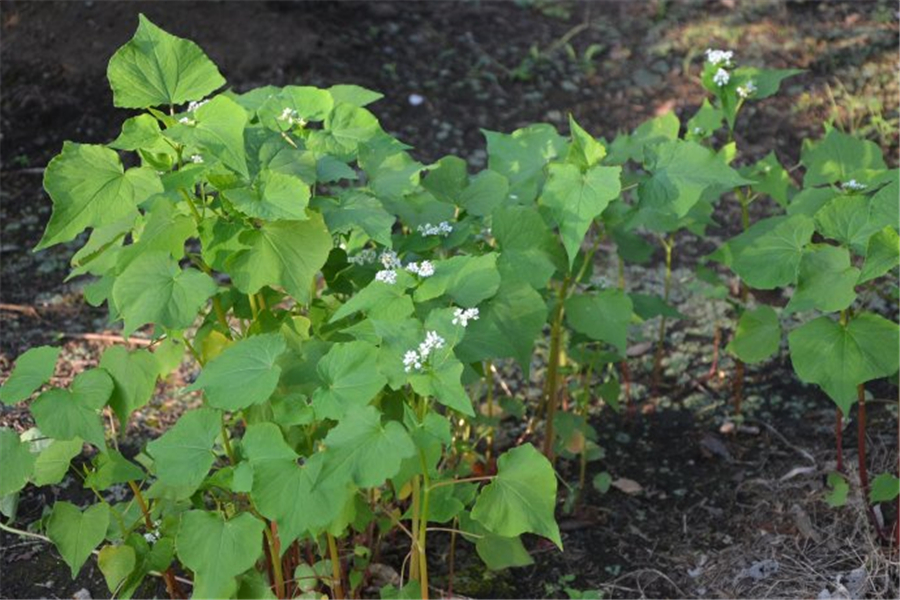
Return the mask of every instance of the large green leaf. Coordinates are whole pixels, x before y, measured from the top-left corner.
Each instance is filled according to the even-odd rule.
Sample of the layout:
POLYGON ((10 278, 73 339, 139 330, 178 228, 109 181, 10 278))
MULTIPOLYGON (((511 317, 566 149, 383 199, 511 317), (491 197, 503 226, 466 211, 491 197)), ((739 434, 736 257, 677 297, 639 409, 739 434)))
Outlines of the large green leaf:
POLYGON ((490 359, 511 357, 515 359, 526 374, 529 370, 535 341, 540 335, 547 318, 547 307, 541 295, 526 283, 514 280, 502 284, 496 295, 481 307, 479 320, 470 323, 463 340, 456 349, 460 357, 467 362, 473 362, 490 359))
POLYGON ((781 330, 777 313, 770 306, 761 306, 753 310, 747 310, 741 315, 732 341, 728 344, 727 349, 745 363, 756 363, 765 360, 774 354, 780 346, 781 330))
POLYGON ((112 88, 114 105, 121 108, 144 108, 163 105, 176 105, 192 100, 198 100, 222 86, 226 82, 216 67, 194 42, 174 36, 162 30, 141 14, 138 28, 133 38, 116 52, 110 60, 107 75, 112 88))
POLYGON ((117 153, 102 146, 65 142, 61 153, 51 160, 44 173, 44 187, 53 202, 53 211, 43 236, 34 250, 38 250, 73 239, 86 228, 95 228, 114 223, 125 217, 137 215, 137 205, 153 195, 163 191, 162 183, 154 170, 142 167, 124 170, 117 153))
POLYGON ((580 294, 571 296, 565 303, 567 321, 574 330, 584 334, 595 340, 604 341, 616 347, 620 354, 624 355, 626 350, 628 329, 633 310, 632 300, 622 290, 608 289, 593 295, 580 294))
POLYGON ((412 389, 424 397, 432 397, 445 406, 466 415, 475 417, 472 402, 461 383, 461 377, 464 369, 463 365, 448 352, 441 358, 432 357, 432 368, 426 370, 422 373, 412 373, 409 378, 412 389))
POLYGON ((50 380, 54 373, 57 360, 60 352, 60 348, 48 346, 41 346, 30 349, 18 357, 12 372, 0 390, 0 400, 5 404, 13 404, 28 398, 44 384, 50 380))
POLYGON ((110 346, 103 354, 99 365, 108 372, 112 378, 115 386, 109 403, 124 427, 133 411, 145 405, 151 398, 155 389, 159 369, 159 365, 153 354, 146 350, 138 350, 130 352, 122 346, 110 346))
POLYGON ((217 285, 210 276, 195 269, 188 268, 183 270, 167 251, 150 251, 138 257, 115 279, 112 290, 112 296, 124 319, 124 334, 129 335, 143 325, 154 324, 173 329, 184 329, 191 325, 206 302, 216 291, 217 285))
POLYGON ((349 413, 345 417, 326 437, 324 441, 326 457, 319 476, 321 481, 331 480, 350 481, 362 488, 376 487, 399 471, 401 461, 415 453, 415 446, 407 431, 400 423, 393 421, 382 424, 379 412, 371 405, 349 413))
POLYGON ((879 277, 900 265, 900 238, 896 229, 891 226, 887 226, 869 239, 865 257, 865 262, 860 276, 859 283, 863 283, 879 277))
POLYGON ((173 427, 160 437, 147 445, 147 451, 154 460, 155 473, 161 482, 175 486, 196 489, 206 476, 215 459, 212 451, 214 442, 220 431, 221 425, 219 412, 208 408, 201 408, 184 414, 173 427))
POLYGON ((487 216, 497 207, 505 203, 509 193, 509 183, 506 177, 491 170, 487 169, 477 174, 459 195, 456 202, 470 214, 478 216, 487 216))
POLYGON ((105 434, 100 412, 110 398, 114 388, 113 380, 104 369, 92 369, 81 373, 74 379, 70 390, 62 389, 54 389, 43 393, 31 404, 31 411, 40 430, 49 437, 62 440, 72 440, 79 437, 101 449, 105 449, 105 434))
POLYGON ((295 119, 300 118, 310 121, 323 121, 333 108, 334 100, 331 94, 326 90, 310 86, 292 86, 285 86, 278 94, 272 96, 261 105, 257 111, 261 123, 272 130, 279 131, 285 131, 291 129, 291 124, 285 117, 285 109, 296 113, 295 119))
POLYGON ((569 113, 569 124, 572 141, 569 147, 568 153, 566 158, 567 162, 575 165, 583 171, 588 169, 594 166, 602 160, 606 155, 606 149, 604 145, 598 141, 590 134, 581 127, 575 120, 573 116, 569 113))
POLYGON ((391 246, 391 231, 396 218, 385 210, 381 202, 375 197, 363 191, 353 189, 340 193, 336 199, 317 197, 315 207, 321 210, 329 231, 333 233, 347 233, 355 229, 360 229, 374 241, 385 246, 391 246))
POLYGON ((281 286, 299 303, 308 303, 311 296, 311 286, 317 273, 325 263, 332 246, 332 240, 321 215, 311 214, 309 219, 304 221, 284 221, 267 223, 258 229, 246 232, 240 236, 241 243, 249 247, 234 254, 226 263, 229 272, 237 288, 244 293, 257 293, 264 285, 281 286))
POLYGON ((856 254, 861 255, 865 253, 869 238, 884 226, 869 220, 869 200, 863 196, 852 196, 848 197, 842 195, 833 199, 815 214, 816 229, 824 236, 837 241, 853 250, 856 254))
POLYGON ((22 442, 16 430, 5 428, 0 428, 0 457, 2 455, 3 467, 0 471, 0 497, 17 492, 26 485, 34 469, 35 457, 30 451, 28 442, 22 442))
POLYGON ((310 189, 308 185, 295 176, 265 169, 259 176, 253 185, 226 190, 223 194, 240 212, 250 217, 269 221, 282 220, 303 220, 307 219, 306 210, 310 197, 310 189))
POLYGON ((348 502, 352 500, 352 485, 348 478, 335 477, 330 480, 323 480, 319 477, 325 457, 323 453, 314 453, 301 467, 296 463, 297 456, 286 444, 279 428, 271 423, 250 425, 242 443, 245 453, 253 469, 252 497, 261 514, 277 522, 283 550, 290 545, 293 540, 308 531, 315 535, 325 529, 342 515, 348 502))
POLYGON ((349 411, 365 406, 377 395, 387 382, 378 367, 379 348, 362 340, 353 342, 335 344, 328 353, 318 362, 318 371, 322 384, 311 398, 317 417, 339 420, 349 411))
POLYGON ((509 135, 485 130, 481 130, 487 141, 488 165, 490 169, 506 177, 509 182, 510 199, 516 203, 527 204, 533 201, 537 196, 544 177, 543 171, 546 164, 563 153, 566 147, 565 139, 549 124, 535 124, 519 129, 509 135))
POLYGON ((107 545, 100 550, 98 557, 98 566, 103 574, 110 592, 116 592, 119 586, 132 572, 136 564, 136 551, 130 546, 124 545, 107 545))
POLYGON ((793 184, 789 175, 779 161, 774 151, 772 151, 762 159, 758 161, 753 165, 740 171, 742 176, 756 181, 750 186, 755 192, 767 195, 773 199, 781 206, 786 208, 789 198, 789 191, 793 189, 793 184))
POLYGON ((650 177, 640 184, 639 191, 641 205, 658 211, 669 212, 680 218, 688 214, 705 193, 715 193, 753 182, 742 177, 723 160, 718 154, 694 142, 676 140, 649 147, 645 151, 645 167, 650 173, 650 177))
POLYGON ((65 475, 73 458, 81 453, 83 445, 83 440, 76 438, 72 440, 55 440, 36 457, 34 467, 34 485, 42 486, 60 483, 65 475))
POLYGON ((789 217, 775 217, 758 222, 743 233, 729 241, 727 245, 732 255, 731 268, 750 286, 757 289, 772 289, 785 286, 796 282, 804 249, 809 242, 814 232, 813 220, 803 214, 789 217))
POLYGON ((680 127, 679 119, 674 112, 669 112, 657 117, 646 121, 639 126, 630 134, 624 134, 617 136, 609 148, 609 155, 606 163, 613 164, 623 164, 629 160, 640 163, 643 159, 646 147, 677 139, 680 127))
POLYGON ((105 490, 116 484, 126 483, 132 481, 142 481, 145 477, 144 471, 135 464, 124 457, 121 453, 110 449, 94 458, 94 470, 85 478, 85 487, 100 490, 105 490))
POLYGON ((583 173, 575 164, 550 164, 549 169, 549 176, 541 196, 540 203, 549 208, 559 228, 562 240, 568 254, 570 268, 574 261, 590 225, 620 193, 620 167, 593 166, 583 173))
POLYGON ((500 275, 496 267, 497 253, 488 253, 480 256, 456 256, 446 260, 435 262, 435 273, 419 286, 415 293, 415 301, 422 302, 433 299, 446 294, 458 304, 465 307, 472 307, 495 294, 500 284, 500 275))
POLYGON ((898 348, 900 337, 897 324, 872 313, 862 313, 857 315, 845 326, 826 316, 807 322, 790 333, 788 338, 791 358, 795 372, 804 382, 819 384, 846 415, 857 397, 857 386, 871 380, 890 376, 897 372, 900 359, 898 348))
POLYGON ((282 333, 270 333, 245 338, 229 346, 205 366, 200 376, 188 391, 203 389, 210 406, 224 410, 236 411, 268 400, 277 386, 281 369, 276 363, 277 359, 286 350, 286 342, 282 333))
POLYGON ((789 313, 813 309, 817 309, 826 312, 834 312, 842 310, 850 306, 856 298, 855 286, 860 274, 859 269, 851 266, 850 253, 846 248, 822 244, 812 244, 804 250, 799 269, 797 287, 786 309, 789 313))
POLYGON ((497 264, 504 280, 519 279, 526 282, 536 289, 545 288, 562 260, 561 251, 556 237, 536 209, 531 207, 510 206, 497 208, 492 215, 492 231, 501 251, 497 264))
POLYGON ((82 566, 94 550, 105 538, 109 522, 109 507, 105 504, 95 504, 82 512, 74 505, 66 501, 57 501, 54 505, 47 523, 46 531, 48 536, 55 545, 65 562, 69 565, 73 579, 77 576, 82 566))
POLYGON ((822 140, 815 142, 806 139, 801 154, 801 163, 806 169, 803 186, 807 187, 836 182, 846 182, 858 175, 860 171, 871 169, 886 169, 880 149, 875 143, 857 138, 834 129, 830 129, 822 140))
POLYGON ((183 565, 198 574, 224 579, 232 578, 253 567, 262 554, 263 530, 265 523, 246 511, 226 521, 221 513, 198 510, 191 510, 183 514, 175 543, 177 554, 183 565))
POLYGON ((244 139, 244 131, 248 117, 246 112, 239 104, 220 94, 194 111, 193 124, 180 126, 169 133, 179 141, 198 147, 203 153, 219 159, 225 165, 246 179, 249 177, 244 139))
POLYGON ((554 517, 557 485, 554 471, 548 460, 529 443, 507 451, 498 459, 498 474, 491 483, 482 489, 472 511, 472 517, 490 531, 504 537, 514 537, 526 532, 536 533, 549 539, 562 549, 560 533, 554 517))

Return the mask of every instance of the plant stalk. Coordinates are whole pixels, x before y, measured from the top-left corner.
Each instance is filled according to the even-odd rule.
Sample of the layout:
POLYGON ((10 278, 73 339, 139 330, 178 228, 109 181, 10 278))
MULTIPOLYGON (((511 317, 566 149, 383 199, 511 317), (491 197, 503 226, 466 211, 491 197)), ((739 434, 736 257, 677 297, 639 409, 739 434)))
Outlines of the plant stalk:
MULTIPOLYGON (((657 396, 662 373, 662 355, 663 355, 667 321, 666 315, 661 315, 661 317, 654 360, 653 379, 653 395, 657 396)), ((672 257, 674 246, 674 237, 670 234, 662 243, 665 253, 664 301, 668 303, 671 290, 672 266, 672 257)))
POLYGON ((265 537, 267 542, 274 581, 274 591, 278 599, 285 599, 285 587, 280 552, 280 541, 274 528, 274 523, 269 523, 264 529, 265 537))
POLYGON ((344 596, 342 581, 342 568, 335 538, 331 533, 326 533, 330 559, 332 564, 332 572, 333 582, 332 589, 334 600, 343 600, 344 596))
POLYGON ((551 330, 551 335, 546 394, 545 401, 547 407, 544 445, 543 452, 550 462, 554 462, 553 450, 554 436, 554 420, 559 398, 559 380, 560 356, 562 333, 562 323, 564 315, 564 303, 571 280, 567 276, 561 286, 557 298, 551 330))

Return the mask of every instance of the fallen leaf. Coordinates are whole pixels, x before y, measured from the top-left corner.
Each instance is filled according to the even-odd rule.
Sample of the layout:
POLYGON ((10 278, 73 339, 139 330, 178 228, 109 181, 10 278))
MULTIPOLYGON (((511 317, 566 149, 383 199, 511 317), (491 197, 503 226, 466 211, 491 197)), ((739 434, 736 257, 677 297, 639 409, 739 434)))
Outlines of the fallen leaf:
POLYGON ((611 486, 629 495, 634 495, 643 491, 643 487, 634 480, 626 478, 619 478, 612 482, 611 486))

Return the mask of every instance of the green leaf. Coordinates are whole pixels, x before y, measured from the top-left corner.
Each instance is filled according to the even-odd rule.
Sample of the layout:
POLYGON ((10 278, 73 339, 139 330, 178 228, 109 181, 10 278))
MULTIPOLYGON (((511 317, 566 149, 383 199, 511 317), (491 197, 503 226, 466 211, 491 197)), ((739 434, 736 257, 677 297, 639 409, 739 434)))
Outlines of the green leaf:
POLYGON ((890 226, 884 228, 869 239, 865 257, 865 262, 858 283, 863 283, 878 278, 892 270, 900 264, 900 238, 896 229, 890 226))
POLYGON ((94 461, 94 470, 85 478, 85 487, 100 490, 105 490, 116 484, 126 483, 132 481, 142 481, 145 477, 144 471, 139 467, 127 459, 120 453, 114 450, 108 450, 96 457, 94 461))
POLYGON ((126 336, 145 324, 154 324, 173 329, 184 329, 192 324, 200 310, 217 290, 217 285, 211 277, 197 270, 189 268, 182 270, 167 251, 150 251, 135 258, 115 280, 112 290, 113 299, 125 321, 123 331, 126 336))
POLYGON ((415 292, 415 302, 422 302, 436 298, 446 294, 462 307, 472 307, 495 294, 500 284, 500 275, 496 267, 497 253, 489 253, 479 256, 456 256, 449 259, 435 262, 435 274, 424 280, 415 292))
POLYGON ((149 114, 142 114, 128 119, 123 122, 120 135, 112 142, 106 145, 110 148, 127 151, 152 150, 156 152, 167 151, 174 153, 173 149, 165 141, 157 119, 149 114))
POLYGON ((244 139, 244 130, 248 119, 246 111, 239 105, 225 96, 219 95, 194 110, 195 124, 185 126, 179 130, 166 130, 179 141, 196 146, 208 157, 215 157, 245 179, 249 178, 244 139))
POLYGON ((335 479, 343 481, 351 480, 357 487, 366 488, 379 486, 387 479, 396 475, 400 468, 401 461, 415 453, 415 447, 406 429, 398 422, 390 421, 383 425, 378 411, 373 406, 367 406, 361 409, 351 412, 333 429, 329 432, 324 441, 325 448, 325 461, 320 474, 320 481, 335 479))
POLYGON ((498 474, 491 483, 482 489, 472 511, 472 517, 493 533, 506 537, 514 537, 526 532, 536 533, 549 539, 562 549, 559 530, 554 517, 557 484, 553 469, 548 460, 529 443, 507 451, 498 459, 498 474))
POLYGON ((476 540, 475 544, 478 555, 490 570, 502 570, 507 568, 528 566, 535 563, 519 537, 505 537, 487 533, 476 540))
POLYGON ((310 197, 310 187, 297 177, 265 169, 259 176, 252 186, 235 188, 222 192, 225 199, 232 203, 238 211, 249 217, 271 221, 282 220, 303 220, 307 219, 306 210, 310 197))
POLYGON ((816 228, 823 236, 837 241, 853 250, 857 255, 864 255, 870 237, 884 226, 869 220, 869 200, 863 196, 852 196, 848 197, 843 195, 835 198, 815 213, 816 228))
POLYGON ((34 462, 34 485, 41 486, 56 484, 62 481, 70 465, 70 461, 81 453, 83 445, 83 440, 76 438, 72 440, 53 440, 49 446, 41 451, 34 462))
POLYGON ((822 244, 813 244, 805 249, 800 263, 797 288, 786 308, 789 313, 815 309, 825 312, 834 312, 842 310, 850 306, 856 298, 855 286, 860 274, 859 269, 851 266, 849 251, 845 248, 822 244))
POLYGON ((252 568, 262 554, 263 531, 264 523, 245 511, 227 522, 220 513, 197 510, 191 510, 183 514, 175 543, 177 554, 183 565, 200 575, 213 576, 217 579, 225 579, 232 578, 252 568))
POLYGON ((147 451, 154 460, 154 470, 160 481, 170 485, 196 489, 206 476, 215 459, 212 449, 221 427, 220 415, 218 411, 206 407, 186 412, 175 425, 159 438, 147 444, 147 451))
POLYGON ((136 563, 136 554, 134 548, 127 545, 107 545, 100 550, 98 558, 98 566, 106 581, 108 588, 111 592, 115 593, 121 583, 131 574, 135 567, 136 563))
POLYGON ((547 307, 541 295, 526 283, 514 280, 502 283, 496 295, 481 307, 479 320, 470 323, 463 340, 456 349, 460 357, 466 362, 476 362, 487 359, 513 357, 527 375, 529 371, 535 340, 540 336, 547 318, 547 307))
POLYGON ((65 142, 61 153, 51 160, 44 173, 44 187, 53 202, 53 211, 43 236, 34 250, 40 250, 59 243, 70 241, 87 228, 96 228, 114 223, 126 217, 137 215, 137 205, 156 193, 161 193, 163 189, 159 176, 152 169, 140 167, 124 170, 117 153, 102 146, 65 142))
POLYGON ((662 297, 655 295, 647 294, 631 293, 629 296, 632 302, 634 309, 634 314, 643 320, 648 320, 662 315, 668 319, 682 319, 686 316, 670 305, 666 303, 662 297))
POLYGON ((633 309, 632 301, 622 290, 608 289, 593 295, 580 294, 571 296, 565 303, 566 320, 574 330, 595 340, 607 342, 615 347, 620 354, 624 355, 626 350, 628 329, 631 320, 633 309))
POLYGON ((396 218, 387 211, 379 200, 366 192, 355 189, 340 193, 335 200, 322 197, 316 199, 315 207, 321 210, 329 231, 333 233, 348 233, 356 229, 360 229, 374 241, 385 246, 391 246, 391 231, 396 218))
POLYGON ((15 430, 0 427, 0 455, 3 461, 3 468, 0 472, 0 497, 12 494, 24 488, 32 474, 34 467, 35 459, 30 450, 27 442, 22 442, 15 430))
POLYGON ((105 432, 99 411, 105 406, 114 389, 113 380, 104 369, 92 369, 81 373, 74 379, 70 390, 62 389, 54 389, 43 393, 31 405, 32 414, 40 430, 48 437, 63 440, 74 440, 77 436, 101 449, 105 449, 105 432))
POLYGON ((409 378, 411 386, 415 392, 424 397, 432 397, 445 406, 466 415, 475 417, 472 402, 461 383, 461 377, 465 367, 448 352, 443 359, 432 358, 433 367, 420 374, 412 374, 409 378))
MULTIPOLYGON (((705 139, 711 136, 722 127, 724 115, 721 109, 713 106, 706 97, 700 107, 691 119, 686 123, 686 130, 685 139, 690 141, 701 140, 705 139)), ((676 122, 676 137, 677 135, 677 120, 676 122)), ((637 160, 643 155, 639 154, 637 160)))
POLYGON ((801 163, 806 169, 803 182, 805 188, 829 183, 849 181, 861 171, 869 169, 886 169, 880 149, 874 142, 863 140, 831 128, 822 140, 815 142, 805 140, 801 154, 801 163))
POLYGON ((826 503, 833 508, 838 508, 846 505, 847 499, 849 492, 849 485, 846 479, 840 473, 832 472, 827 475, 827 483, 831 490, 826 497, 826 503))
POLYGON ((612 477, 609 472, 603 471, 605 472, 598 473, 592 480, 593 487, 599 492, 605 494, 610 488, 612 481, 612 477))
POLYGON ((577 166, 570 164, 550 164, 549 169, 549 176, 539 202, 549 208, 559 228, 563 243, 568 254, 570 269, 573 263, 591 223, 604 211, 611 201, 619 195, 621 188, 620 179, 621 167, 611 167, 595 166, 582 173, 577 166))
POLYGON ((367 145, 361 147, 359 153, 359 164, 365 171, 368 177, 368 185, 377 197, 392 200, 401 200, 405 195, 415 191, 420 179, 420 173, 425 166, 415 161, 404 151, 394 151, 403 145, 395 143, 374 147, 367 145))
POLYGON ((535 124, 525 128, 519 129, 509 135, 485 130, 481 130, 487 141, 488 165, 490 169, 508 178, 510 189, 510 199, 519 204, 528 204, 536 198, 544 177, 543 172, 546 164, 563 153, 566 147, 565 139, 549 124, 535 124))
POLYGON ((260 123, 275 131, 287 131, 292 127, 287 119, 282 118, 285 109, 296 112, 296 117, 315 122, 324 120, 333 108, 334 100, 331 94, 326 90, 310 86, 286 86, 277 94, 271 97, 259 107, 258 112, 260 123))
POLYGON ((420 185, 442 202, 456 203, 460 194, 468 184, 467 165, 465 160, 452 155, 443 157, 433 164, 427 167, 427 175, 422 181, 420 185))
POLYGON ((644 166, 652 175, 638 186, 641 205, 657 210, 674 214, 678 218, 685 217, 704 194, 717 193, 753 182, 742 177, 714 152, 694 142, 675 140, 646 148, 644 166))
POLYGON ((566 160, 580 169, 584 171, 598 164, 606 155, 606 148, 576 122, 573 116, 569 113, 569 123, 572 141, 570 146, 566 160))
POLYGON ((118 108, 144 108, 156 106, 181 104, 190 100, 198 100, 224 85, 225 81, 216 67, 194 42, 174 36, 162 30, 141 14, 137 31, 132 39, 118 50, 110 60, 107 74, 113 93, 113 103, 118 108))
POLYGON ((106 370, 113 379, 114 387, 109 403, 119 419, 120 423, 125 426, 131 413, 148 402, 154 393, 159 369, 159 365, 154 355, 146 350, 138 350, 130 353, 124 346, 112 346, 103 352, 99 366, 106 370))
POLYGON ((728 242, 728 246, 733 256, 731 268, 751 287, 757 289, 773 289, 794 283, 797 279, 805 246, 809 243, 814 231, 813 220, 803 215, 796 215, 791 217, 774 217, 757 222, 746 231, 728 242))
POLYGON ((383 94, 356 85, 348 84, 340 84, 327 88, 336 103, 347 103, 359 107, 363 107, 369 104, 377 101, 384 97, 383 94))
POLYGON ((61 349, 56 347, 46 346, 41 346, 30 349, 18 357, 12 372, 0 390, 0 401, 8 405, 14 404, 28 398, 43 385, 49 381, 54 373, 57 360, 61 349))
POLYGON ((497 207, 502 205, 507 199, 509 194, 509 181, 502 175, 489 169, 482 171, 475 176, 470 183, 458 196, 458 204, 470 214, 478 216, 487 216, 497 207))
POLYGON ((381 129, 375 116, 367 110, 347 103, 339 103, 328 116, 324 122, 325 150, 330 149, 335 153, 343 153, 356 154, 360 144, 369 141, 379 133, 381 129))
POLYGON ((900 494, 900 479, 890 473, 881 473, 872 480, 870 492, 870 500, 872 503, 885 502, 890 502, 896 499, 900 494))
POLYGON ((240 291, 249 294, 258 292, 264 285, 281 286, 296 300, 302 304, 308 303, 311 297, 310 289, 315 276, 325 263, 332 246, 332 240, 321 215, 311 214, 309 219, 304 221, 283 221, 263 224, 259 229, 246 232, 240 236, 240 241, 249 248, 239 251, 226 261, 227 270, 231 275, 235 285, 240 291))
POLYGON ((786 207, 789 199, 789 191, 793 186, 790 176, 780 163, 774 151, 772 151, 762 159, 758 161, 753 165, 739 171, 742 176, 755 181, 750 185, 754 191, 761 194, 767 195, 776 201, 781 207, 786 207))
POLYGON ((278 358, 286 349, 286 342, 282 333, 270 333, 245 338, 229 346, 205 366, 196 382, 187 391, 203 390, 210 406, 224 410, 235 411, 267 401, 276 388, 282 370, 276 363, 278 358))
POLYGON ((819 384, 846 415, 857 397, 857 386, 871 380, 890 376, 897 372, 900 359, 898 348, 900 337, 897 324, 872 313, 857 314, 845 327, 825 315, 808 322, 792 331, 788 337, 791 358, 795 372, 805 382, 819 384))
POLYGON ((65 562, 69 565, 73 579, 77 576, 82 566, 94 550, 105 538, 109 522, 109 510, 106 504, 96 504, 82 512, 74 505, 65 501, 57 501, 54 505, 47 523, 46 531, 48 536, 54 544, 65 562))
POLYGON ((378 369, 378 348, 371 344, 361 341, 335 344, 328 353, 318 362, 318 372, 322 383, 311 399, 318 418, 340 420, 347 412, 366 406, 381 390, 388 381, 378 369))
POLYGON ((727 346, 727 350, 746 363, 752 364, 766 360, 779 349, 781 337, 781 330, 777 313, 770 306, 761 306, 753 310, 747 310, 740 317, 733 339, 727 346))
POLYGON ((619 135, 610 146, 607 164, 623 164, 629 160, 640 163, 644 157, 646 147, 678 139, 680 124, 677 115, 673 112, 669 112, 661 116, 646 121, 639 126, 629 135, 619 135))
POLYGON ((503 279, 521 279, 536 289, 545 289, 562 261, 561 250, 556 237, 536 209, 531 207, 510 206, 497 208, 492 215, 492 233, 496 240, 501 251, 497 264, 503 279))
POLYGON ((283 550, 287 548, 293 540, 307 532, 317 535, 342 516, 347 505, 353 498, 352 486, 348 478, 335 477, 328 481, 320 476, 325 458, 323 453, 315 453, 300 466, 296 461, 296 455, 286 444, 279 428, 271 423, 250 425, 242 443, 253 469, 252 497, 261 515, 277 522, 283 550))
POLYGON ((900 193, 900 170, 892 169, 885 173, 886 184, 871 197, 869 209, 869 221, 879 227, 890 226, 896 230, 900 225, 900 204, 896 201, 900 193))

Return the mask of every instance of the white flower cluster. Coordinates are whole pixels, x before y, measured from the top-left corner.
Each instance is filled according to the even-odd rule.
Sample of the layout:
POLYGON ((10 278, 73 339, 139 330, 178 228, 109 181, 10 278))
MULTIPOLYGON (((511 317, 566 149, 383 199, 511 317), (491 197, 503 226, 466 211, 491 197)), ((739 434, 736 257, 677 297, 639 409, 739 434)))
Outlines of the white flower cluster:
POLYGON ((423 278, 431 277, 434 273, 434 266, 431 261, 425 260, 420 263, 412 262, 406 265, 405 269, 411 273, 423 278))
POLYGON ((736 90, 738 95, 743 99, 746 99, 753 95, 757 90, 757 88, 753 81, 749 81, 743 86, 738 86, 736 90))
POLYGON ((390 269, 385 270, 381 270, 376 273, 375 280, 381 282, 391 285, 395 284, 397 279, 397 271, 390 269))
POLYGON ((465 328, 468 325, 469 321, 478 320, 479 318, 479 308, 473 308, 465 309, 457 308, 454 312, 454 316, 451 323, 455 325, 460 325, 465 328))
POLYGON ((733 52, 731 51, 715 50, 710 48, 705 52, 708 62, 714 65, 718 65, 722 64, 729 65, 733 57, 733 52))
POLYGON ((728 84, 730 80, 730 75, 728 71, 720 67, 716 72, 713 77, 713 81, 717 86, 722 87, 728 84))
POLYGON ((195 155, 190 156, 190 162, 197 164, 203 164, 204 162, 202 156, 198 154, 193 154, 195 155))
POLYGON ((194 112, 201 107, 207 103, 208 103, 208 100, 204 100, 200 101, 190 101, 187 108, 188 112, 194 112))
POLYGON ((424 225, 420 225, 416 230, 424 236, 447 236, 453 231, 453 227, 446 221, 443 221, 436 225, 432 225, 431 223, 425 223, 424 225))
POLYGON ((404 354, 403 361, 405 372, 409 373, 414 370, 421 370, 423 365, 434 350, 443 348, 446 342, 443 338, 434 331, 428 331, 424 341, 419 345, 417 350, 409 350, 404 354))
POLYGON ((846 190, 855 191, 860 191, 865 189, 869 186, 858 182, 854 179, 852 179, 842 184, 842 189, 846 190))
POLYGON ((378 256, 374 249, 362 249, 358 255, 346 258, 349 264, 362 265, 374 263, 378 258, 378 256))
POLYGON ((380 255, 379 259, 385 269, 394 269, 401 268, 402 264, 396 252, 392 250, 385 250, 380 255))
POLYGON ((298 125, 302 127, 306 125, 307 121, 299 116, 299 113, 295 110, 285 106, 280 116, 277 119, 286 123, 291 126, 298 125))

